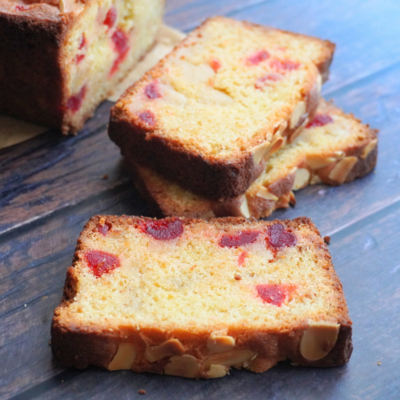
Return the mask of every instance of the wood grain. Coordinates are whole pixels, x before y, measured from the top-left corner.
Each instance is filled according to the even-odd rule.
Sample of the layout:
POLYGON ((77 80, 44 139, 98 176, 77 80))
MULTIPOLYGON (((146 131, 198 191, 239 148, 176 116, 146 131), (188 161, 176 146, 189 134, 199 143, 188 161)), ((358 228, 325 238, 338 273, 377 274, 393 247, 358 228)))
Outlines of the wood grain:
POLYGON ((138 389, 146 389, 145 398, 234 399, 260 398, 299 399, 319 398, 334 399, 397 399, 400 388, 398 373, 399 348, 398 344, 400 297, 398 286, 400 270, 399 226, 400 220, 400 135, 400 81, 400 50, 398 43, 400 24, 400 5, 397 1, 357 0, 351 2, 340 0, 298 2, 294 0, 238 1, 230 0, 172 0, 168 2, 167 22, 180 29, 191 29, 202 19, 213 14, 228 14, 234 17, 328 38, 339 44, 330 80, 324 90, 339 105, 381 130, 379 162, 376 171, 368 177, 338 188, 316 186, 298 192, 296 208, 275 213, 272 217, 292 218, 301 215, 311 216, 324 235, 333 234, 330 248, 336 268, 343 283, 354 325, 355 352, 348 366, 329 370, 298 368, 283 364, 262 375, 237 370, 224 379, 209 381, 194 381, 177 378, 125 372, 108 373, 94 368, 83 371, 65 369, 52 357, 48 344, 52 314, 60 299, 66 269, 71 261, 77 237, 91 215, 98 213, 141 215, 147 212, 121 165, 118 149, 108 140, 106 129, 111 103, 104 102, 77 138, 64 138, 52 132, 0 152, 0 360, 0 397, 19 399, 51 399, 61 397, 79 399, 116 397, 124 399, 139 397, 138 389))
MULTIPOLYGON (((53 132, 43 135, 20 146, 0 151, 0 169, 5 172, 0 177, 0 233, 19 227, 50 213, 78 203, 91 196, 111 189, 127 182, 128 177, 121 169, 118 151, 108 139, 105 131, 109 116, 110 103, 106 102, 99 107, 94 118, 87 123, 84 129, 77 138, 64 138, 53 132), (103 181, 101 177, 108 174, 110 179, 103 181)), ((290 0, 270 1, 233 13, 234 17, 277 26, 283 28, 296 30, 322 37, 327 37, 338 43, 337 55, 332 70, 332 80, 323 92, 335 98, 334 90, 341 87, 346 82, 361 80, 361 87, 365 75, 371 74, 400 57, 400 48, 395 43, 400 32, 400 23, 396 24, 400 14, 389 10, 400 10, 400 4, 392 1, 376 7, 377 1, 356 0, 351 9, 344 0, 330 2, 329 13, 324 13, 320 0, 310 0, 307 4, 307 12, 303 11, 301 3, 290 0), (355 40, 348 40, 349 36, 355 40)), ((187 9, 200 10, 204 7, 216 7, 209 11, 225 10, 219 2, 198 2, 193 1, 186 4, 173 2, 174 7, 170 22, 178 28, 182 28, 178 15, 185 15, 187 9)), ((244 2, 239 6, 234 1, 223 3, 236 9, 256 2, 244 2)), ((364 113, 357 113, 358 117, 365 119, 364 113)), ((371 94, 379 99, 379 91, 371 94)), ((380 127, 379 119, 374 126, 380 127)))
MULTIPOLYGON (((167 399, 185 398, 194 399, 205 396, 210 399, 230 398, 235 399, 248 398, 249 394, 255 399, 272 398, 279 392, 279 398, 307 399, 311 397, 328 399, 377 398, 394 399, 400 388, 400 383, 397 379, 397 360, 400 354, 397 344, 400 321, 394 317, 398 313, 400 294, 397 283, 400 277, 400 249, 397 245, 400 216, 400 205, 396 204, 387 212, 381 212, 333 235, 330 248, 336 269, 343 283, 354 327, 354 355, 346 367, 327 369, 296 368, 284 363, 263 374, 258 375, 245 371, 235 371, 227 378, 211 381, 195 381, 178 378, 121 372, 109 373, 93 368, 78 373, 74 370, 64 370, 52 357, 47 343, 49 339, 49 325, 52 313, 59 300, 67 263, 71 260, 73 246, 67 246, 67 253, 62 245, 55 249, 54 260, 44 262, 36 273, 46 281, 35 299, 26 300, 27 307, 22 307, 0 318, 0 325, 10 332, 5 339, 7 347, 1 345, 0 356, 5 362, 0 365, 1 378, 5 384, 0 395, 7 397, 23 389, 27 390, 26 398, 52 399, 57 396, 72 397, 78 399, 94 398, 105 399, 120 393, 123 398, 129 398, 140 389, 146 389, 146 398, 156 399, 162 396, 167 399)), ((53 218, 42 229, 52 237, 60 235, 67 237, 77 234, 90 214, 90 207, 77 206, 75 211, 76 219, 63 227, 59 218, 53 218)), ((125 204, 112 205, 108 202, 102 211, 113 213, 125 204)), ((32 277, 25 277, 27 287, 37 287, 32 277)))

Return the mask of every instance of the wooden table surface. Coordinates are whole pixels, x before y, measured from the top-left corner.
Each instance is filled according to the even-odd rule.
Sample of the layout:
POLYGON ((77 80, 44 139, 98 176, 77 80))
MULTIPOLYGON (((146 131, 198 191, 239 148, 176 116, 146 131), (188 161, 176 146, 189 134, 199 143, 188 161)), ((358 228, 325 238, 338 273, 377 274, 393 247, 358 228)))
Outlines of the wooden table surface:
POLYGON ((314 399, 400 399, 400 156, 400 2, 396 0, 170 0, 167 5, 166 23, 188 32, 206 17, 220 14, 330 39, 338 45, 329 83, 323 87, 323 94, 380 131, 379 160, 376 170, 367 177, 337 188, 318 185, 299 192, 297 207, 275 213, 272 218, 291 218, 304 215, 312 217, 322 234, 332 236, 330 248, 336 269, 342 281, 354 327, 354 352, 348 366, 330 369, 309 369, 282 364, 263 374, 235 370, 226 378, 207 381, 198 381, 124 371, 112 373, 94 368, 81 371, 62 367, 52 356, 49 345, 52 314, 60 300, 66 271, 71 262, 77 238, 87 220, 96 213, 147 215, 146 209, 122 167, 119 152, 107 136, 106 129, 111 103, 104 102, 78 136, 66 138, 55 132, 50 132, 24 143, 0 151, 0 397, 9 399, 51 399, 60 398, 87 399, 129 399, 139 397, 138 390, 145 389, 145 399, 314 399))

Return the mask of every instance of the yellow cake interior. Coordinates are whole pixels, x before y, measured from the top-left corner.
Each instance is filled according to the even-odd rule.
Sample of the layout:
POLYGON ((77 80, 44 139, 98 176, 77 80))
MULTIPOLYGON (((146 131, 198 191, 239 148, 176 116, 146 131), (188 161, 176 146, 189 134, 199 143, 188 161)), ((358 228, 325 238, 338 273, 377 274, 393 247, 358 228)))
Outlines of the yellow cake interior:
POLYGON ((296 235, 297 243, 295 247, 285 247, 277 251, 276 257, 266 245, 266 227, 264 222, 246 223, 228 228, 226 224, 198 222, 186 225, 180 238, 164 241, 155 239, 132 223, 121 226, 114 221, 111 229, 105 237, 94 227, 85 231, 82 237, 82 246, 78 254, 78 260, 74 265, 74 275, 78 277, 75 296, 67 307, 60 309, 61 315, 68 316, 77 324, 81 323, 89 328, 103 325, 115 329, 125 326, 135 326, 139 329, 153 327, 165 330, 209 331, 219 328, 251 326, 256 328, 284 330, 308 320, 317 320, 321 318, 334 321, 340 311, 338 301, 340 294, 332 279, 329 259, 315 248, 322 245, 322 241, 306 224, 297 229, 288 228, 296 235), (120 267, 99 277, 95 276, 86 261, 85 254, 94 250, 100 250, 119 257, 120 267), (282 284, 294 285, 295 291, 279 307, 265 302, 257 295, 257 284, 282 284), (258 231, 259 235, 255 242, 237 247, 221 247, 219 243, 223 235, 233 235, 243 230, 258 231), (246 252, 242 267, 238 261, 243 252, 246 252))

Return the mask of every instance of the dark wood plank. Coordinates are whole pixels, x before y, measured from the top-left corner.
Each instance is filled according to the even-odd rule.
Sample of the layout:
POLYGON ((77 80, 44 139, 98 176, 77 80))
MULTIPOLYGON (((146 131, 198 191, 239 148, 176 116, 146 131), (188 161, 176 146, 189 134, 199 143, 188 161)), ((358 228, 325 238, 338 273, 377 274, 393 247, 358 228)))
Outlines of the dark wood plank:
POLYGON ((264 3, 269 0, 243 0, 239 1, 225 0, 172 0, 168 0, 167 3, 165 19, 167 23, 179 27, 180 30, 188 31, 199 25, 204 19, 214 15, 225 15, 245 9, 249 7, 264 3))
POLYGON ((109 139, 106 131, 111 103, 105 102, 100 106, 95 115, 86 125, 83 131, 76 137, 63 137, 55 132, 49 132, 22 144, 5 149, 0 152, 0 168, 3 172, 0 177, 0 233, 28 223, 52 212, 76 204, 85 199, 124 184, 129 179, 120 164, 119 150, 109 139), (103 179, 104 175, 108 175, 108 179, 103 179))
POLYGON ((398 157, 400 139, 397 133, 400 126, 399 93, 399 66, 389 67, 400 60, 397 39, 400 28, 400 5, 393 0, 385 2, 356 0, 350 3, 343 0, 298 2, 291 0, 244 1, 240 2, 229 0, 201 1, 172 0, 168 4, 167 21, 182 29, 190 29, 207 15, 229 13, 235 17, 329 38, 339 44, 331 81, 323 91, 333 96, 337 103, 381 130, 380 159, 376 173, 356 182, 337 188, 317 186, 298 193, 298 207, 277 213, 273 217, 291 218, 300 215, 312 216, 323 234, 334 234, 331 249, 336 267, 343 282, 354 323, 355 352, 348 367, 326 370, 295 369, 285 364, 262 375, 236 371, 225 379, 208 382, 196 382, 174 378, 124 372, 112 374, 94 369, 84 371, 66 370, 53 359, 47 344, 52 313, 61 296, 66 267, 70 264, 77 237, 87 219, 94 213, 141 214, 146 212, 121 167, 118 151, 107 138, 105 129, 110 103, 104 103, 77 138, 63 138, 54 134, 46 134, 32 141, 0 152, 0 343, 0 398, 54 398, 60 396, 79 398, 134 397, 140 388, 147 389, 146 398, 258 398, 397 398, 400 388, 397 372, 399 323, 395 317, 399 310, 398 282, 400 270, 397 227, 400 220, 400 173, 398 157), (107 181, 101 179, 104 174, 111 175, 107 181))
POLYGON ((64 370, 52 360, 49 345, 52 310, 59 303, 65 278, 66 268, 70 265, 76 244, 76 239, 95 209, 99 213, 130 214, 146 214, 143 202, 131 200, 138 197, 129 184, 117 190, 105 193, 74 208, 71 212, 46 218, 29 225, 28 229, 21 233, 10 233, 0 245, 0 335, 0 373, 1 379, 0 398, 8 397, 25 388, 52 377, 64 370))
MULTIPOLYGON (((0 327, 8 333, 0 335, 0 358, 5 361, 0 364, 3 386, 0 393, 4 398, 19 393, 18 399, 30 398, 51 399, 61 396, 68 398, 81 399, 93 398, 104 399, 114 396, 121 398, 133 398, 139 389, 146 389, 146 398, 187 399, 210 398, 254 399, 275 398, 278 393, 280 399, 306 399, 313 398, 336 399, 395 399, 400 389, 397 361, 400 355, 400 351, 397 344, 400 322, 396 317, 399 309, 398 282, 400 278, 400 249, 397 245, 400 219, 400 203, 333 235, 330 248, 337 271, 343 283, 354 327, 354 355, 346 367, 328 369, 295 368, 285 363, 261 375, 235 371, 227 378, 211 381, 195 381, 169 377, 127 372, 108 373, 95 368, 90 368, 82 372, 71 369, 65 371, 52 356, 47 343, 49 339, 49 325, 53 311, 59 300, 66 267, 74 249, 68 245, 66 253, 60 245, 55 260, 46 261, 35 273, 48 282, 40 294, 49 298, 28 300, 26 308, 22 307, 0 319, 0 327)), ((51 236, 77 234, 91 211, 90 207, 77 206, 74 221, 63 226, 61 218, 52 218, 41 229, 51 236)), ((110 204, 108 199, 102 211, 113 212, 127 206, 123 203, 110 204)), ((32 277, 26 276, 28 286, 34 283, 32 277)))

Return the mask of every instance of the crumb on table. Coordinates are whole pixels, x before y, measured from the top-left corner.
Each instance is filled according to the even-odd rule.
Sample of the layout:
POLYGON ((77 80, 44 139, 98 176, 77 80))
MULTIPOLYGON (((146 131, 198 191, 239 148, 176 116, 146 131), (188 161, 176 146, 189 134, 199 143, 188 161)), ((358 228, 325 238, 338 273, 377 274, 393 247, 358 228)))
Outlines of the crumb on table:
POLYGON ((331 239, 330 236, 325 236, 323 239, 326 244, 330 244, 331 239))

